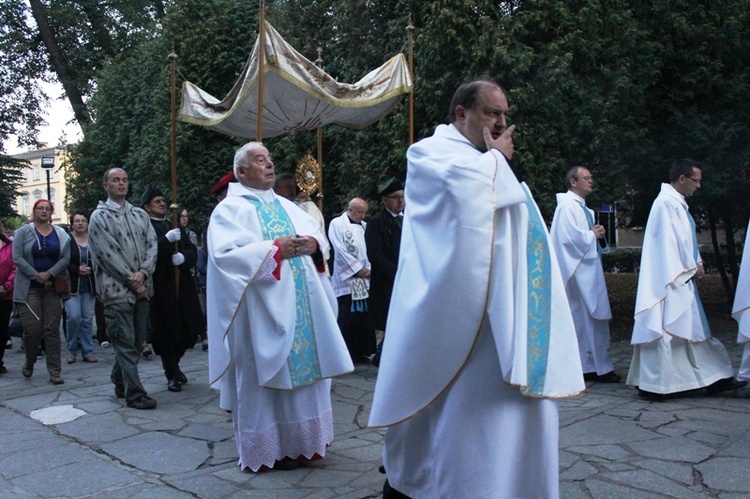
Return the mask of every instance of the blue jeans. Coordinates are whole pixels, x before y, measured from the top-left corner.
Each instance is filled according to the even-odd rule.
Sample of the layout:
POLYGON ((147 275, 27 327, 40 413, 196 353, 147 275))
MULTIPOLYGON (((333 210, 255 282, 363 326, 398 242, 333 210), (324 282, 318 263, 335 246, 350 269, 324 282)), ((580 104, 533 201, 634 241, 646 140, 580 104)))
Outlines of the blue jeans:
POLYGON ((95 310, 95 299, 93 295, 89 293, 80 293, 71 297, 65 303, 65 310, 67 318, 67 347, 68 351, 71 355, 75 355, 78 350, 78 343, 80 342, 82 353, 84 358, 93 354, 93 322, 95 310))

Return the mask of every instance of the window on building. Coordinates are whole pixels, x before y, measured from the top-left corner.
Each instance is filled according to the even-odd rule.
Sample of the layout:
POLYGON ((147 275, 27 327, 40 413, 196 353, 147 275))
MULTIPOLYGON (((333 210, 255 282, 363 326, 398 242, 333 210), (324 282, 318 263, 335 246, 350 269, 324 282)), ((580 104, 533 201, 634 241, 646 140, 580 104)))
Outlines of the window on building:
POLYGON ((54 206, 55 203, 55 190, 54 188, 50 188, 49 193, 49 201, 51 201, 54 206))
POLYGON ((41 191, 37 189, 33 191, 33 196, 35 200, 35 202, 42 198, 42 191, 41 191))
POLYGON ((40 163, 35 163, 33 166, 33 180, 36 181, 40 180, 41 176, 41 167, 40 163))
POLYGON ((28 192, 24 192, 23 194, 22 192, 22 199, 21 214, 25 216, 29 216, 30 212, 30 197, 28 192))

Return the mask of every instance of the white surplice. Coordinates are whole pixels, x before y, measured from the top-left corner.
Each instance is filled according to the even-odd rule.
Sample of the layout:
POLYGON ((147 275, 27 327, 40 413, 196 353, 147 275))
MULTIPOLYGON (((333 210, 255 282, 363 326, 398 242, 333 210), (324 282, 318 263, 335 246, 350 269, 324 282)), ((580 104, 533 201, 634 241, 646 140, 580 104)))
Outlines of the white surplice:
POLYGON ((705 387, 719 380, 733 376, 730 360, 724 346, 711 336, 693 279, 697 271, 697 265, 701 260, 698 253, 695 233, 684 197, 669 184, 662 184, 660 194, 653 203, 645 229, 637 292, 634 327, 631 342, 634 346, 634 354, 626 383, 654 393, 665 394, 705 387))
POLYGON ((614 370, 610 354, 610 336, 609 321, 612 317, 597 239, 592 231, 585 209, 589 213, 590 219, 594 221, 594 212, 585 206, 585 199, 573 192, 557 193, 557 206, 551 227, 550 234, 558 259, 562 276, 576 329, 580 357, 584 373, 606 374, 614 370))
MULTIPOLYGON (((530 286, 528 279, 527 239, 529 235, 528 189, 517 181, 504 157, 496 149, 482 154, 452 126, 440 125, 433 136, 411 146, 407 154, 406 206, 398 267, 369 425, 377 427, 388 426, 383 458, 391 486, 412 497, 512 497, 555 497, 558 492, 558 418, 556 402, 544 398, 571 396, 584 389, 574 328, 553 248, 549 247, 549 272, 530 286), (539 285, 545 289, 541 293, 551 300, 547 350, 539 373, 538 351, 530 346, 538 335, 533 299, 527 295, 539 285)), ((542 222, 543 245, 549 243, 546 228, 542 222)), ((541 218, 535 204, 530 203, 535 214, 541 218)), ((530 257, 536 261, 536 246, 530 257)))
POLYGON ((268 191, 249 189, 238 183, 231 183, 226 197, 212 212, 208 233, 207 306, 209 349, 209 384, 221 390, 221 406, 232 411, 240 465, 256 471, 263 465, 270 466, 284 457, 323 455, 334 438, 330 396, 330 377, 352 371, 353 367, 336 322, 337 305, 328 278, 318 271, 310 256, 297 256, 304 273, 304 284, 309 300, 309 313, 315 357, 319 368, 319 380, 297 387, 292 380, 293 363, 291 353, 295 335, 295 325, 301 318, 295 288, 295 280, 289 260, 281 260, 279 269, 274 258, 277 249, 272 240, 265 239, 254 200, 269 203, 279 202, 293 225, 294 234, 312 236, 322 245, 323 237, 316 222, 292 203, 268 191), (278 281, 273 275, 274 270, 280 273, 278 281))
POLYGON ((738 322, 738 335, 737 342, 745 344, 742 361, 738 372, 737 379, 742 380, 750 380, 750 249, 747 248, 750 243, 750 224, 746 232, 746 237, 736 291, 732 311, 732 317, 738 322))
MULTIPOLYGON (((366 221, 356 224, 351 222, 346 211, 343 214, 331 220, 328 231, 328 235, 334 254, 334 261, 331 276, 332 286, 337 297, 352 294, 352 278, 363 268, 369 269, 371 265, 367 256, 365 237, 366 221)), ((369 290, 369 279, 365 279, 364 283, 369 290)))

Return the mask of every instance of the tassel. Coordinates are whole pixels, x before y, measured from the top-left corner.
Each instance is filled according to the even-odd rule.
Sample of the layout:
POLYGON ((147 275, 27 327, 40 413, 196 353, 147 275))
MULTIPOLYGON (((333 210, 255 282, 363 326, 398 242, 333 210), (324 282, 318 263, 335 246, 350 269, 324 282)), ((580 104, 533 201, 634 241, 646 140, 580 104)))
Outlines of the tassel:
POLYGON ((350 311, 353 312, 357 312, 364 313, 368 311, 368 306, 367 299, 362 299, 364 300, 352 300, 350 311))

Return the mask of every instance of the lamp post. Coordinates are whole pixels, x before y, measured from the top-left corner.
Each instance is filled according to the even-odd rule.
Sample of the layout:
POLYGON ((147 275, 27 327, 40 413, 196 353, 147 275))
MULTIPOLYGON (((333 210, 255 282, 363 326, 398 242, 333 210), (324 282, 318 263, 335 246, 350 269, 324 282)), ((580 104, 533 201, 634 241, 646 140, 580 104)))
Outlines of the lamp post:
POLYGON ((51 171, 54 167, 54 156, 46 156, 41 158, 41 167, 46 170, 47 192, 47 200, 51 201, 51 189, 50 185, 51 171))

